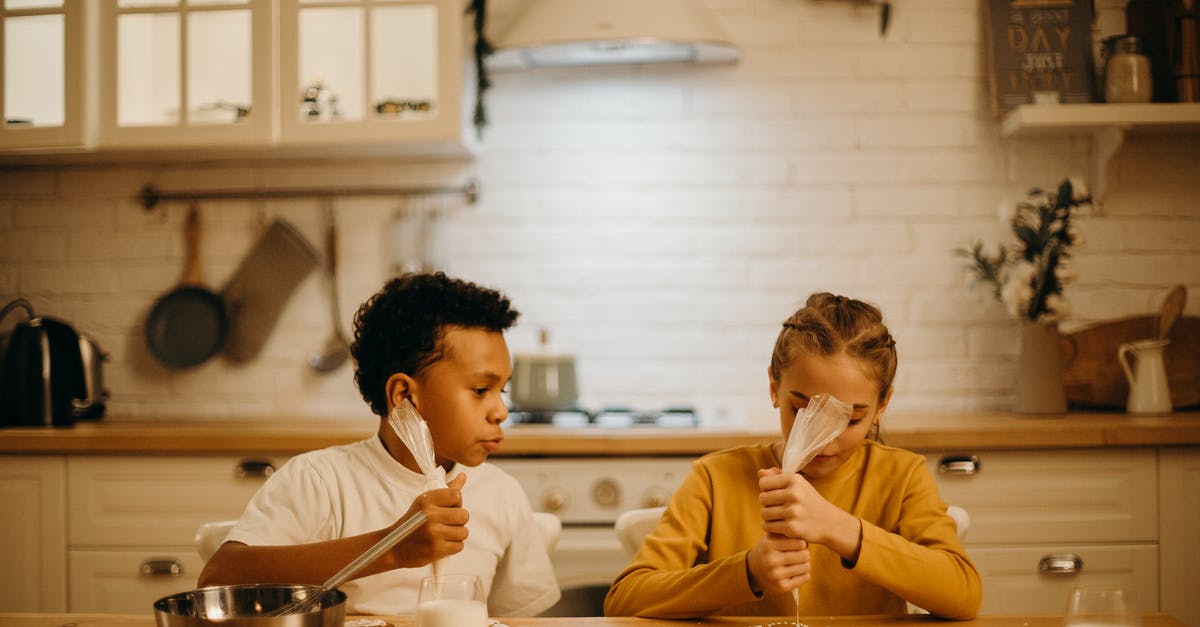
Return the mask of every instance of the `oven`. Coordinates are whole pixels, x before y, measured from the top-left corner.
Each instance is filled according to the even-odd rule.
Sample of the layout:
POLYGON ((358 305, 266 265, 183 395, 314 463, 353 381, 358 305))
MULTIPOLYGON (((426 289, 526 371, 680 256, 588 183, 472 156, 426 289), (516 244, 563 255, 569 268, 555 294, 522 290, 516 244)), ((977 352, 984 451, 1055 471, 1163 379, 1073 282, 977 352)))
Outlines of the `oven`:
POLYGON ((603 600, 612 581, 631 561, 615 534, 613 525, 618 515, 627 510, 664 505, 689 470, 693 457, 596 456, 592 457, 501 457, 490 460, 520 481, 535 511, 555 513, 563 523, 562 533, 551 557, 563 599, 542 616, 603 616, 603 600))

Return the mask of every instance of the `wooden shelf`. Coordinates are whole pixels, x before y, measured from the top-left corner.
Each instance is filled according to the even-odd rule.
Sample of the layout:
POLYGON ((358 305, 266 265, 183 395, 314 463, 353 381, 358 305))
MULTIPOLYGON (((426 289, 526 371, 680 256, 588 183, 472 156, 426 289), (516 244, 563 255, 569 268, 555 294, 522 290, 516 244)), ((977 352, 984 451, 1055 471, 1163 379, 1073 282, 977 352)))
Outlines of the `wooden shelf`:
POLYGON ((1000 123, 1000 135, 1004 138, 1024 138, 1054 135, 1085 134, 1092 136, 1089 181, 1095 202, 1101 202, 1107 183, 1109 164, 1123 144, 1127 132, 1200 133, 1200 103, 1167 103, 1117 104, 1082 104, 1021 105, 1004 114, 1000 123))

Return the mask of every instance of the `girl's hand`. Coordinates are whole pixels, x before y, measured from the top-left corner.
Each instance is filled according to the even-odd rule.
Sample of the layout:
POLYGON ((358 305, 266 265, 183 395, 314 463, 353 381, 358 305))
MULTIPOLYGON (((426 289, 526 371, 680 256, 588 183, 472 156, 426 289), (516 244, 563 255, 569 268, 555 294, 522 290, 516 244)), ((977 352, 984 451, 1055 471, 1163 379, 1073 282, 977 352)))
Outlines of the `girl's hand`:
POLYGON ((466 524, 469 518, 468 511, 462 508, 462 489, 466 481, 466 474, 460 474, 448 483, 448 488, 431 490, 421 494, 414 500, 407 513, 385 531, 390 532, 418 511, 423 511, 428 520, 390 551, 389 555, 394 562, 394 568, 407 568, 423 566, 441 558, 460 552, 468 535, 466 524))
POLYGON ((807 541, 769 533, 761 538, 755 546, 750 549, 747 556, 747 567, 751 589, 758 595, 763 592, 774 593, 786 592, 800 587, 811 579, 810 558, 807 541))
POLYGON ((783 474, 779 468, 759 469, 760 502, 762 506, 763 529, 770 534, 776 534, 798 539, 802 538, 812 543, 825 545, 849 561, 856 562, 861 545, 861 520, 831 504, 799 473, 783 474))

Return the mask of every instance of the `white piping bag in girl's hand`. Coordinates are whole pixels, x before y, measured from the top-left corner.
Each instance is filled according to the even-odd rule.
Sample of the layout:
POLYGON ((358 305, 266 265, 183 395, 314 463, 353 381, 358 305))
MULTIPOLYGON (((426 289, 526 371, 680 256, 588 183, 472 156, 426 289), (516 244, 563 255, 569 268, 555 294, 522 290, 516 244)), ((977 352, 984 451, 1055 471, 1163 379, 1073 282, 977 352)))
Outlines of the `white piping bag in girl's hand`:
MULTIPOLYGON (((413 456, 425 479, 424 491, 447 487, 445 470, 436 463, 433 440, 427 425, 408 398, 405 398, 389 412, 388 421, 394 431, 413 456)), ((438 576, 438 564, 436 560, 431 564, 434 576, 438 576)))
MULTIPOLYGON (((852 406, 830 395, 817 393, 811 397, 807 406, 798 412, 784 447, 781 464, 781 471, 786 474, 796 473, 814 459, 820 451, 847 428, 853 410, 852 406)), ((796 625, 799 626, 799 588, 792 590, 792 595, 797 607, 796 625)))

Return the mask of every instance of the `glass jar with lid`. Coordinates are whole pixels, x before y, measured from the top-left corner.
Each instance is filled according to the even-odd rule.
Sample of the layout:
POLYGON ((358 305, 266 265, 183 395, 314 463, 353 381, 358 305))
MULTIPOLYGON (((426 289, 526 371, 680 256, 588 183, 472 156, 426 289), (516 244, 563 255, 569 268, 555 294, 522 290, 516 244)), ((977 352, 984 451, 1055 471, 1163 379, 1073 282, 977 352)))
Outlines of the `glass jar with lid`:
POLYGON ((1141 103, 1150 102, 1152 97, 1152 85, 1150 59, 1143 53, 1141 40, 1135 36, 1128 35, 1114 38, 1108 43, 1111 47, 1105 69, 1105 101, 1111 103, 1141 103))

